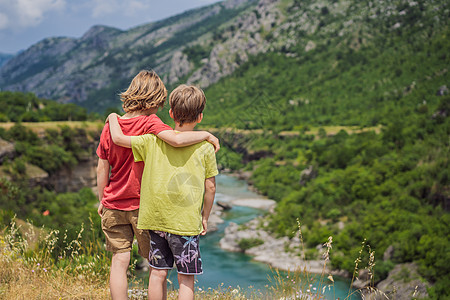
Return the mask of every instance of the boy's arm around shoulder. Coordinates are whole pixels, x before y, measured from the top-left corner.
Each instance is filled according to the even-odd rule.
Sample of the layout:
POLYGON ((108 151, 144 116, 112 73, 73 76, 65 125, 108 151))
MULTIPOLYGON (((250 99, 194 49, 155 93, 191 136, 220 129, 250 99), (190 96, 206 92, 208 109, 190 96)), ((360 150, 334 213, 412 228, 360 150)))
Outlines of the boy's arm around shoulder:
MULTIPOLYGON (((178 132, 178 133, 173 130, 163 130, 156 136, 171 145, 175 147, 180 147, 187 146, 201 142, 205 140, 211 143, 214 146, 216 153, 220 148, 219 140, 215 136, 210 133, 206 131, 198 131, 178 132)), ((111 135, 113 142, 117 145, 128 148, 131 148, 131 137, 124 135, 118 122, 118 115, 115 113, 111 113, 108 117, 111 135)))
POLYGON ((205 178, 205 190, 203 206, 202 215, 202 222, 203 230, 200 235, 205 235, 207 231, 207 224, 210 214, 214 201, 216 189, 215 177, 205 178))
POLYGON ((218 138, 206 131, 194 131, 176 132, 173 130, 165 130, 156 135, 157 137, 174 147, 182 147, 191 145, 196 144, 205 140, 211 143, 214 147, 216 153, 220 148, 220 144, 218 138))
POLYGON ((117 145, 128 148, 131 148, 131 137, 129 136, 124 135, 119 124, 118 119, 118 115, 115 113, 111 113, 108 117, 109 124, 110 128, 110 131, 113 142, 117 145))

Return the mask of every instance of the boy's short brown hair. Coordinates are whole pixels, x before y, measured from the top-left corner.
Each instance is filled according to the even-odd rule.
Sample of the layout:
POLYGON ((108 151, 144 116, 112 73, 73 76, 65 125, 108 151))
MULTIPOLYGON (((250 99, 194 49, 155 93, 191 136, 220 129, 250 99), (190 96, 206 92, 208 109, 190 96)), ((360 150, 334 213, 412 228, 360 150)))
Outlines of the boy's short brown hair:
POLYGON ((153 108, 163 107, 167 96, 167 91, 162 81, 154 71, 142 70, 134 77, 127 90, 120 94, 123 109, 126 113, 130 112, 147 110, 153 108))
POLYGON ((205 106, 206 102, 206 98, 202 90, 198 87, 185 85, 183 84, 174 89, 171 93, 169 97, 169 101, 172 111, 174 119, 177 122, 182 126, 185 123, 191 123, 197 121, 205 106))

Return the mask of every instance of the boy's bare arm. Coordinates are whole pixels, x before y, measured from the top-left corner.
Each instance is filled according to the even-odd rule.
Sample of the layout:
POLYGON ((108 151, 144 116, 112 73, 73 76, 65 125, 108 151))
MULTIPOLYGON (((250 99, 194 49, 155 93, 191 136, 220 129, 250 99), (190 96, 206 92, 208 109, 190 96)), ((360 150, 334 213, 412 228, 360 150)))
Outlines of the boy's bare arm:
POLYGON ((210 214, 214 201, 216 188, 215 177, 212 177, 205 179, 205 190, 203 207, 202 216, 202 220, 203 230, 200 235, 205 235, 207 231, 207 224, 210 214))
POLYGON ((97 184, 98 198, 100 202, 99 206, 98 207, 98 213, 101 217, 103 206, 101 202, 103 195, 104 188, 105 188, 108 183, 109 179, 109 173, 110 165, 108 161, 103 159, 99 158, 98 162, 97 171, 97 184))
POLYGON ((211 143, 214 147, 216 153, 220 148, 219 139, 207 131, 194 131, 176 132, 172 130, 165 130, 156 135, 157 137, 174 147, 182 147, 192 145, 201 142, 205 140, 211 143))
POLYGON ((115 113, 111 113, 108 117, 109 124, 110 128, 110 131, 113 142, 117 145, 128 148, 131 148, 131 137, 129 136, 124 135, 118 122, 118 115, 115 113))
MULTIPOLYGON (((180 147, 192 145, 201 142, 205 140, 211 143, 215 148, 216 153, 220 148, 219 140, 215 136, 210 133, 206 131, 175 132, 174 130, 165 130, 156 135, 157 137, 169 144, 175 147, 180 147)), ((118 115, 116 113, 112 113, 108 116, 108 120, 110 125, 110 130, 112 139, 115 144, 127 148, 131 148, 131 137, 124 135, 121 129, 117 119, 118 115)))

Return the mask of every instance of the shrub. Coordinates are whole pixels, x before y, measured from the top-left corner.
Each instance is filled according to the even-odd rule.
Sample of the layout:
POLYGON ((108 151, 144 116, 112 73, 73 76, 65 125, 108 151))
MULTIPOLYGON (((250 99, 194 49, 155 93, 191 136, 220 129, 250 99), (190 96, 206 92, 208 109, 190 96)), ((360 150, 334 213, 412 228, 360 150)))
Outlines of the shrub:
POLYGON ((264 241, 258 238, 244 238, 240 240, 239 239, 238 246, 244 251, 257 246, 264 244, 264 241))

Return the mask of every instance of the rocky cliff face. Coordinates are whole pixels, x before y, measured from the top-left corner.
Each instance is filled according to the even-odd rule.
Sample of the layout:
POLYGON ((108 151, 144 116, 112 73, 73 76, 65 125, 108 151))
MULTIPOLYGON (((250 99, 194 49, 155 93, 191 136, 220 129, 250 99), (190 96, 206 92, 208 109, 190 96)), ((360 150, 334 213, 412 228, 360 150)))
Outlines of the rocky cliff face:
POLYGON ((236 18, 233 23, 229 24, 222 33, 224 42, 215 44, 208 58, 203 61, 202 67, 196 70, 188 79, 188 83, 195 84, 206 87, 223 77, 231 74, 243 63, 247 61, 250 55, 254 55, 265 52, 269 49, 271 44, 263 36, 264 32, 269 32, 281 23, 281 13, 277 5, 277 1, 271 0, 261 0, 252 11, 244 13, 236 18))
MULTIPOLYGON (((46 184, 50 186, 54 190, 58 193, 72 192, 76 192, 85 187, 96 188, 96 169, 98 156, 95 153, 91 153, 91 155, 78 163, 77 165, 70 169, 66 168, 59 171, 55 174, 51 176, 46 179, 46 184)), ((93 192, 96 193, 96 190, 93 192)))
MULTIPOLYGON (((55 172, 50 174, 39 167, 28 162, 24 163, 24 175, 27 179, 29 185, 33 187, 42 186, 57 193, 76 192, 85 187, 96 188, 96 170, 98 158, 96 154, 96 150, 98 143, 98 136, 95 140, 89 139, 84 139, 80 136, 78 143, 85 154, 77 160, 76 165, 63 167, 55 172)), ((6 141, 0 138, 0 177, 5 177, 10 180, 13 176, 14 171, 10 170, 11 166, 5 166, 3 161, 8 161, 13 159, 18 156, 14 143, 6 141)))
POLYGON ((0 138, 0 163, 2 163, 3 162, 5 158, 10 158, 10 159, 14 157, 14 152, 15 154, 14 148, 14 144, 4 140, 0 138))

